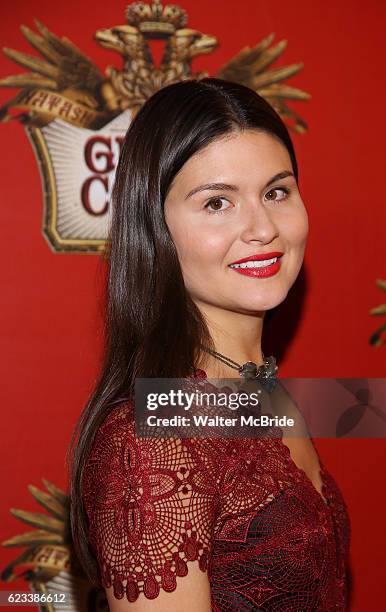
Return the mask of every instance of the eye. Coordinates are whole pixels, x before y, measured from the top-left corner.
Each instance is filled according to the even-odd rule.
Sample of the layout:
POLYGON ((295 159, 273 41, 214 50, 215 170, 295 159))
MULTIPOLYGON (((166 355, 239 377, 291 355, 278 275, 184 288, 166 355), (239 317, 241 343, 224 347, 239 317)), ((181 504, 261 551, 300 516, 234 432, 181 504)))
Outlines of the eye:
POLYGON ((211 214, 221 214, 225 212, 229 208, 222 209, 218 208, 210 210, 210 206, 214 205, 215 206, 219 204, 221 207, 221 202, 222 200, 226 202, 228 201, 224 198, 219 196, 217 197, 211 198, 206 204, 204 208, 206 208, 208 213, 211 214))
POLYGON ((269 201, 280 201, 286 198, 288 195, 290 191, 288 188, 282 187, 280 188, 274 188, 267 192, 265 196, 269 201), (281 195, 281 197, 277 197, 278 193, 280 196, 280 192, 285 195, 281 195))

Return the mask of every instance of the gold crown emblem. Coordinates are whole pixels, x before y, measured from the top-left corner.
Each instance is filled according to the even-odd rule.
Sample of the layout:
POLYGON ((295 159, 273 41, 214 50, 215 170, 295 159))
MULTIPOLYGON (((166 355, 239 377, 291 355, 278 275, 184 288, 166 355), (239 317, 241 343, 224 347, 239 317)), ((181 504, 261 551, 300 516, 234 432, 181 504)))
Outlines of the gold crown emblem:
POLYGON ((177 5, 162 5, 160 0, 154 0, 153 4, 147 4, 143 2, 135 2, 127 6, 125 13, 129 25, 136 27, 141 33, 150 35, 163 37, 174 33, 176 29, 183 28, 187 23, 188 18, 186 11, 177 5))

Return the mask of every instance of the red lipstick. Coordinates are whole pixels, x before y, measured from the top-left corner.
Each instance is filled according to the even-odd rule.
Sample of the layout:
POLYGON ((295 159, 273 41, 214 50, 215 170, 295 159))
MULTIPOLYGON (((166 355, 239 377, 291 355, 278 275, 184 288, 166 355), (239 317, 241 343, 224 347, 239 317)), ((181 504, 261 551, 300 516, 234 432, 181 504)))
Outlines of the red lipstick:
POLYGON ((281 264, 280 257, 284 254, 281 252, 269 252, 271 253, 258 254, 247 257, 236 261, 229 264, 229 267, 236 272, 243 275, 256 278, 263 278, 272 276, 279 271, 281 264), (276 259, 276 261, 272 262, 268 265, 252 267, 251 265, 240 267, 240 264, 246 264, 249 262, 269 260, 272 259, 276 259))

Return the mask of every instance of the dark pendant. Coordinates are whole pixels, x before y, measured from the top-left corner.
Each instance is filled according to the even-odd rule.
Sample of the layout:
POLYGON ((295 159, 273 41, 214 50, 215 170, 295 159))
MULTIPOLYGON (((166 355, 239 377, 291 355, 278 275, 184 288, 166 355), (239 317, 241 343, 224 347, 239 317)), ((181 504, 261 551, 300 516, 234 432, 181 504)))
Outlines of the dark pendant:
POLYGON ((242 365, 239 369, 239 375, 247 379, 253 379, 257 377, 257 366, 254 362, 249 361, 242 365))
POLYGON ((258 367, 254 362, 248 361, 239 368, 239 374, 247 380, 258 379, 264 388, 270 393, 275 387, 277 383, 277 377, 276 375, 278 368, 276 364, 276 360, 274 356, 271 356, 265 359, 265 363, 258 367))
POLYGON ((210 354, 232 368, 238 370, 240 376, 246 380, 252 381, 256 380, 265 388, 270 392, 274 389, 277 383, 277 372, 278 368, 275 357, 271 356, 267 358, 263 355, 264 363, 258 367, 256 363, 249 361, 242 365, 241 365, 222 354, 202 346, 203 350, 210 354))

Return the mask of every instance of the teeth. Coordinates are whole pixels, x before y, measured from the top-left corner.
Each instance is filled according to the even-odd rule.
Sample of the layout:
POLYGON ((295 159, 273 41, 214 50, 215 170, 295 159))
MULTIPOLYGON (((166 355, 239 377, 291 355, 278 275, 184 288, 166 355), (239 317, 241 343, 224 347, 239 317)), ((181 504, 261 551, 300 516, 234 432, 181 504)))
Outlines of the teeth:
POLYGON ((251 261, 239 264, 231 264, 230 267, 233 268, 258 268, 265 267, 272 264, 276 262, 278 258, 276 257, 268 260, 252 261, 251 261))

